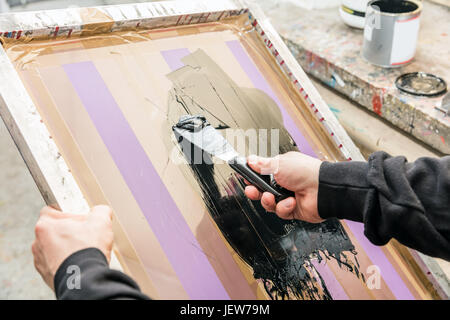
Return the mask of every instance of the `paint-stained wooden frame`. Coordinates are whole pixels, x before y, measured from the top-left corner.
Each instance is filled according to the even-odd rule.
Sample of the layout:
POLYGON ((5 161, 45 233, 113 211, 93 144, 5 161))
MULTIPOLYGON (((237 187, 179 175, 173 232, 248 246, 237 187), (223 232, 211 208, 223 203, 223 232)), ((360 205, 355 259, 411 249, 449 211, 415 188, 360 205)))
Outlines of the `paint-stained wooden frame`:
MULTIPOLYGON (((212 22, 243 14, 248 14, 250 23, 254 26, 266 48, 274 57, 279 67, 301 94, 311 114, 330 136, 346 160, 364 160, 362 155, 337 120, 261 10, 253 4, 238 0, 224 0, 216 1, 198 0, 196 1, 174 1, 98 7, 94 8, 75 8, 36 12, 11 13, 0 15, 0 40, 4 42, 19 41, 60 39, 116 31, 163 28, 181 25, 212 22)), ((87 212, 88 204, 31 99, 3 48, 0 45, 0 113, 27 165, 46 203, 57 206, 67 212, 87 212)), ((450 290, 448 279, 434 260, 419 253, 400 246, 399 255, 411 263, 413 269, 417 271, 437 297, 448 298, 450 290)), ((120 269, 116 259, 114 265, 120 269)))

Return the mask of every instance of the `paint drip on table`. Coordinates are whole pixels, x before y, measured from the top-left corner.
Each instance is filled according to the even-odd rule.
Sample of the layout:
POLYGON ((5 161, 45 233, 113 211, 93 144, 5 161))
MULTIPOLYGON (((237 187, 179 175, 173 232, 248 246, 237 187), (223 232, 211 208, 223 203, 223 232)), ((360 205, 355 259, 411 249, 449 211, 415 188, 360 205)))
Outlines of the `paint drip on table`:
MULTIPOLYGON (((197 188, 201 194, 211 216, 228 242, 239 255, 253 270, 254 278, 262 280, 266 291, 272 299, 332 299, 331 295, 312 260, 333 259, 343 268, 364 280, 363 275, 359 272, 355 249, 346 232, 337 220, 329 220, 320 224, 311 224, 299 221, 282 220, 274 214, 266 212, 258 201, 251 201, 244 196, 244 183, 227 164, 214 164, 207 153, 202 154, 203 163, 192 162, 193 154, 202 153, 195 145, 188 151, 184 150, 184 156, 189 164, 185 165, 198 184, 197 188)), ((169 94, 166 130, 172 134, 172 127, 182 115, 203 115, 212 126, 223 133, 228 129, 242 129, 234 132, 238 139, 246 141, 245 149, 248 155, 251 146, 244 136, 247 129, 267 130, 278 129, 279 153, 298 150, 297 146, 284 126, 281 112, 276 103, 263 91, 253 88, 241 88, 201 49, 180 59, 185 65, 167 75, 173 84, 169 94)), ((273 143, 271 134, 258 139, 264 150, 273 143)), ((166 144, 170 150, 176 143, 176 138, 166 144)))

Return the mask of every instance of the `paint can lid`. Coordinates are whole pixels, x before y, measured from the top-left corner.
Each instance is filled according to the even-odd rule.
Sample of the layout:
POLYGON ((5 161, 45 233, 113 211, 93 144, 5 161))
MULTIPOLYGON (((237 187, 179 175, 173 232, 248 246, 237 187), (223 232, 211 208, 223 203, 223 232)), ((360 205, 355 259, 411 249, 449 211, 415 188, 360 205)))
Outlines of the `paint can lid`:
POLYGON ((437 96, 442 94, 447 91, 447 85, 445 81, 441 78, 434 75, 422 72, 415 72, 413 73, 407 73, 400 76, 395 80, 395 84, 398 89, 402 91, 413 95, 420 96, 437 96))

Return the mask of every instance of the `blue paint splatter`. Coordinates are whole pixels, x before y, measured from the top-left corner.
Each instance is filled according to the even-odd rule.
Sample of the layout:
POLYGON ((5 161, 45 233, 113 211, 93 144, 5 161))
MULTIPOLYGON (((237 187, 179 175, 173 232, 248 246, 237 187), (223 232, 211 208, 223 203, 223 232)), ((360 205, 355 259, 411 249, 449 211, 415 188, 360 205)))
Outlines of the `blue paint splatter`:
POLYGON ((335 87, 336 83, 336 81, 334 77, 332 77, 328 83, 328 85, 332 87, 333 88, 335 87))
POLYGON ((338 116, 338 114, 342 112, 338 109, 330 105, 328 105, 331 111, 335 114, 336 118, 340 118, 338 116))

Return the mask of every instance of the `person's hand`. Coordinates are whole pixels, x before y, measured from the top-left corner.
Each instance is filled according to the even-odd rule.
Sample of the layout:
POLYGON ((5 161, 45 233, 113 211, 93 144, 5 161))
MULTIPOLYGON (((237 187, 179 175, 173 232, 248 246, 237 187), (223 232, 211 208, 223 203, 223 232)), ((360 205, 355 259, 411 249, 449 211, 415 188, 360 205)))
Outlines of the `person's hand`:
POLYGON ((261 200, 261 204, 267 211, 274 212, 282 219, 297 219, 312 223, 318 223, 324 221, 319 215, 317 203, 318 195, 319 173, 321 161, 298 152, 289 152, 272 158, 265 158, 252 155, 247 160, 250 167, 255 171, 261 174, 273 174, 275 181, 281 186, 287 189, 295 192, 295 199, 290 197, 276 203, 274 195, 268 192, 261 193, 255 186, 250 185, 245 188, 245 195, 252 200, 261 200))
POLYGON ((88 248, 93 247, 97 248, 103 252, 109 263, 113 242, 112 219, 112 212, 109 206, 102 205, 93 207, 87 215, 64 213, 50 207, 45 207, 41 210, 39 219, 36 225, 35 230, 36 238, 32 246, 35 267, 49 287, 53 289, 53 283, 55 274, 59 267, 66 258, 77 251, 88 248))

